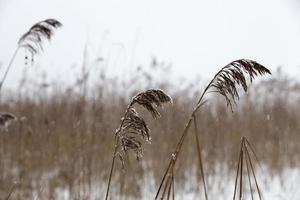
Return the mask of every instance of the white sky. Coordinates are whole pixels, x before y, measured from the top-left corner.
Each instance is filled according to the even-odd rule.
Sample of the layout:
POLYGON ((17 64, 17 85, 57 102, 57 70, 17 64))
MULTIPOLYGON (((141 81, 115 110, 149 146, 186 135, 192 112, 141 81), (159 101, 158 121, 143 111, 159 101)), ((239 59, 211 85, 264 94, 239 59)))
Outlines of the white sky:
MULTIPOLYGON (((204 78, 209 78, 221 67, 231 61, 240 58, 249 58, 257 61, 274 71, 280 64, 284 71, 296 76, 300 74, 300 3, 295 0, 213 0, 206 1, 196 0, 177 1, 173 0, 153 0, 149 1, 137 0, 63 0, 0 0, 0 61, 5 67, 14 50, 18 39, 33 23, 48 18, 58 18, 64 25, 63 29, 57 32, 51 44, 47 46, 45 54, 39 57, 37 63, 42 65, 29 70, 39 73, 47 73, 50 79, 70 80, 76 73, 69 70, 72 64, 81 64, 84 46, 88 42, 88 50, 90 59, 94 59, 98 56, 102 56, 106 61, 106 65, 113 74, 141 64, 148 65, 153 55, 160 60, 172 63, 175 73, 189 78, 199 74, 204 78)), ((12 71, 8 78, 9 85, 21 76, 24 66, 22 51, 17 58, 12 71)))

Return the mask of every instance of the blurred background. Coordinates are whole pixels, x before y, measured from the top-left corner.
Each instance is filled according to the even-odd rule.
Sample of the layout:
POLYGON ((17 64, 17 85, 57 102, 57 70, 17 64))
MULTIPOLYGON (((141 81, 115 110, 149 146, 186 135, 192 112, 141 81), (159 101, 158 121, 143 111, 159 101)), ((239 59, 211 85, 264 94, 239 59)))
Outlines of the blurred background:
MULTIPOLYGON (((186 2, 174 1, 162 1, 155 0, 150 2, 133 0, 125 1, 72 0, 58 1, 60 0, 47 1, 29 0, 25 1, 15 0, 0 0, 0 33, 1 37, 0 50, 0 60, 4 66, 13 53, 18 39, 33 23, 48 18, 55 18, 63 22, 64 27, 55 38, 45 54, 38 59, 35 64, 42 64, 43 68, 33 69, 35 73, 47 72, 47 76, 51 80, 58 78, 62 81, 75 81, 71 73, 67 78, 63 72, 70 72, 70 66, 81 65, 83 58, 83 51, 86 45, 90 60, 100 57, 105 58, 107 66, 112 74, 127 72, 141 65, 148 64, 152 57, 157 57, 165 62, 172 63, 174 72, 178 76, 183 76, 187 78, 198 76, 209 79, 220 67, 237 58, 249 58, 258 61, 267 66, 273 71, 280 65, 291 75, 298 76, 300 59, 297 53, 300 51, 300 2, 296 0, 261 1, 257 0, 249 1, 227 0, 228 1, 214 0, 208 2, 200 1, 190 1, 186 2)), ((11 85, 22 76, 24 64, 21 54, 19 60, 15 65, 13 74, 9 78, 11 85)))
MULTIPOLYGON (((264 199, 297 200, 300 196, 300 134, 299 120, 300 90, 300 0, 261 0, 242 1, 238 0, 184 1, 143 1, 55 0, 49 1, 27 0, 0 0, 0 75, 3 75, 20 38, 34 23, 49 18, 59 19, 64 25, 46 45, 44 53, 36 56, 33 63, 26 64, 24 58, 29 53, 24 50, 18 53, 3 88, 1 110, 14 113, 20 119, 8 129, 0 132, 0 198, 5 197, 14 183, 19 183, 11 199, 103 199, 114 145, 114 132, 131 97, 138 92, 151 88, 161 88, 173 97, 174 104, 163 109, 161 119, 154 121, 144 113, 152 133, 152 145, 145 144, 144 158, 138 162, 129 157, 125 174, 119 163, 113 180, 112 199, 152 199, 173 150, 180 136, 178 130, 182 130, 203 88, 219 69, 233 60, 244 58, 252 59, 269 68, 273 74, 255 81, 249 92, 241 98, 233 113, 226 106, 226 102, 221 97, 213 96, 198 115, 205 176, 207 180, 210 199, 223 199, 232 198, 241 136, 246 136, 253 145, 260 164, 256 168, 264 199)), ((177 199, 204 199, 197 163, 196 147, 191 133, 182 154, 189 155, 180 157, 176 179, 177 199)))

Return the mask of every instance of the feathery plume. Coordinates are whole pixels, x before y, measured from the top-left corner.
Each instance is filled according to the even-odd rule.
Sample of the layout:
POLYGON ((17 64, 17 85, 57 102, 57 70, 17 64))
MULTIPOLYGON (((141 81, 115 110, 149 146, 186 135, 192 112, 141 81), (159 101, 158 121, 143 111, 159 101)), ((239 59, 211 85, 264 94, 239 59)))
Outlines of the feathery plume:
POLYGON ((54 30, 62 26, 60 22, 55 19, 47 19, 45 20, 37 23, 32 26, 26 33, 22 35, 18 42, 19 47, 22 47, 26 49, 31 53, 32 57, 42 51, 43 51, 43 41, 46 40, 50 40, 53 34, 54 34, 54 30))
POLYGON ((121 162, 123 168, 124 166, 124 158, 130 150, 135 153, 137 160, 141 159, 143 150, 142 145, 143 139, 147 142, 151 142, 150 130, 147 125, 144 119, 138 113, 135 108, 135 104, 141 105, 143 107, 151 113, 154 120, 160 116, 159 110, 158 112, 157 107, 162 107, 166 103, 172 103, 171 97, 161 90, 151 89, 144 92, 139 93, 133 97, 125 112, 124 116, 121 120, 119 127, 116 131, 115 136, 115 146, 113 158, 108 181, 106 195, 105 199, 107 200, 109 195, 110 185, 114 168, 115 162, 115 158, 118 157, 121 162))
MULTIPOLYGON (((179 141, 174 152, 171 156, 168 166, 163 176, 157 192, 155 198, 156 199, 161 196, 160 200, 164 198, 166 189, 170 187, 171 182, 169 177, 166 175, 173 173, 173 169, 175 165, 185 139, 193 122, 196 124, 195 116, 200 107, 205 103, 204 97, 206 93, 210 91, 215 92, 221 95, 226 99, 227 105, 232 109, 232 105, 237 103, 236 102, 239 98, 237 86, 241 86, 246 93, 248 89, 247 79, 250 79, 250 83, 257 76, 267 74, 272 74, 269 70, 260 64, 254 61, 246 59, 241 59, 232 62, 225 66, 218 72, 217 72, 213 78, 206 87, 202 93, 182 133, 179 141), (163 186, 165 188, 162 190, 163 186)), ((199 157, 200 169, 203 169, 202 162, 199 157)), ((204 191, 206 189, 204 183, 204 191)), ((199 146, 197 143, 197 149, 199 146)), ((200 152, 200 150, 197 151, 200 152)))
POLYGON ((246 93, 248 90, 247 78, 249 78, 251 83, 257 75, 272 74, 269 70, 260 64, 254 61, 246 59, 242 59, 231 62, 220 70, 215 76, 212 81, 208 88, 214 89, 213 92, 216 92, 224 96, 228 106, 232 109, 232 105, 235 104, 239 97, 237 86, 241 86, 246 93))
POLYGON ((153 118, 155 119, 161 116, 156 107, 161 107, 166 103, 171 103, 172 101, 171 97, 169 96, 161 90, 150 89, 144 92, 142 92, 133 97, 133 98, 127 109, 125 114, 121 121, 119 129, 117 129, 116 134, 120 139, 122 148, 121 149, 120 155, 124 155, 129 150, 133 150, 136 154, 138 160, 142 155, 142 143, 141 138, 147 142, 151 142, 150 130, 147 125, 145 121, 137 112, 134 107, 135 104, 139 104, 151 113, 153 118))
MULTIPOLYGON (((9 62, 8 66, 7 66, 4 74, 0 82, 0 96, 1 94, 1 90, 12 65, 14 60, 15 59, 18 52, 21 48, 24 48, 30 52, 31 56, 31 62, 33 61, 34 55, 38 54, 39 52, 43 51, 43 41, 46 40, 50 40, 53 34, 54 34, 54 30, 62 26, 60 22, 55 19, 47 19, 45 20, 37 23, 32 26, 26 33, 22 35, 18 42, 18 45, 12 57, 9 62)), ((25 64, 27 64, 28 57, 26 55, 25 60, 25 64)))

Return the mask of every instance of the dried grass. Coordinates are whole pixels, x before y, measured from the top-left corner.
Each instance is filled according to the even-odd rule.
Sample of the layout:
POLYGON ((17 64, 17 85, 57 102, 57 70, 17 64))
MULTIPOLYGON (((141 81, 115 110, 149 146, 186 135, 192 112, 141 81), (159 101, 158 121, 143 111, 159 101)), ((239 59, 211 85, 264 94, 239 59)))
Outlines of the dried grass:
MULTIPOLYGON (((248 88, 247 83, 247 78, 249 78, 251 83, 254 78, 259 75, 270 74, 269 70, 256 62, 251 60, 241 59, 232 62, 225 66, 217 73, 204 90, 197 103, 182 133, 179 141, 174 152, 171 156, 168 166, 163 176, 156 195, 154 199, 158 199, 160 195, 161 195, 160 199, 163 199, 165 195, 163 191, 161 194, 161 191, 162 187, 168 188, 170 183, 170 176, 166 176, 172 172, 175 165, 180 152, 184 141, 189 131, 190 127, 193 122, 193 116, 195 116, 200 107, 205 103, 204 96, 209 91, 215 92, 221 95, 225 98, 227 104, 232 110, 232 105, 236 103, 236 99, 239 99, 239 96, 237 86, 241 86, 246 92, 248 88)), ((165 191, 165 189, 162 190, 165 191)))
POLYGON ((145 108, 149 112, 151 113, 154 120, 160 116, 159 110, 158 112, 157 107, 162 107, 163 104, 168 103, 172 103, 171 97, 161 90, 150 89, 144 92, 139 93, 133 97, 132 101, 129 104, 122 119, 118 129, 116 130, 115 137, 115 148, 108 182, 106 196, 106 200, 108 199, 111 181, 113 171, 116 157, 117 155, 120 159, 124 167, 124 159, 130 149, 135 153, 138 161, 142 155, 142 151, 143 151, 141 138, 147 142, 151 142, 150 130, 147 125, 144 119, 139 115, 134 107, 136 103, 137 104, 145 108))
MULTIPOLYGON (((43 51, 43 44, 44 40, 50 40, 54 34, 54 30, 62 26, 60 22, 55 19, 47 19, 45 20, 37 23, 32 26, 27 32, 22 35, 18 42, 18 45, 7 67, 2 79, 1 78, 0 87, 0 93, 1 95, 1 90, 11 67, 16 56, 19 50, 22 48, 30 52, 31 56, 31 61, 33 61, 34 55, 38 54, 39 52, 43 51)), ((26 61, 27 64, 28 61, 28 57, 25 57, 26 61)))
MULTIPOLYGON (((34 199, 32 193, 40 191, 42 185, 43 192, 39 199, 59 199, 57 191, 63 189, 70 194, 70 199, 83 199, 104 198, 106 187, 101 187, 102 193, 96 186, 107 181, 109 172, 113 143, 111 134, 119 124, 118 118, 123 115, 128 103, 123 95, 117 96, 114 91, 107 95, 93 99, 86 97, 86 101, 82 101, 81 95, 55 90, 56 95, 47 99, 40 93, 41 89, 27 91, 35 95, 33 101, 16 94, 9 103, 3 104, 3 110, 9 110, 21 119, 9 127, 9 134, 0 133, 0 169, 0 192, 3 199, 7 195, 13 182, 17 180, 21 183, 10 199, 34 199)), ((229 112, 221 98, 204 105, 197 114, 197 124, 205 175, 209 198, 213 199, 229 193, 232 199, 233 193, 233 188, 228 188, 227 182, 234 178, 236 169, 235 163, 240 142, 240 138, 244 135, 255 145, 255 152, 266 170, 259 182, 262 190, 270 182, 260 182, 269 180, 268 175, 278 175, 284 187, 286 182, 291 181, 290 177, 283 176, 283 170, 289 168, 296 168, 299 164, 299 127, 298 98, 292 103, 288 103, 292 98, 286 98, 300 93, 293 89, 296 85, 289 82, 292 88, 283 85, 272 89, 287 88, 282 98, 277 91, 267 92, 274 85, 274 81, 282 83, 277 76, 273 76, 272 82, 266 82, 254 84, 250 92, 242 97, 234 113, 229 112), (215 168, 220 165, 224 167, 222 173, 215 168), (219 193, 214 193, 216 184, 219 189, 219 193), (223 175, 222 180, 217 178, 223 175)), ((126 166, 126 175, 120 170, 114 170, 110 195, 110 199, 118 199, 122 193, 123 199, 141 199, 144 194, 142 189, 148 184, 140 180, 146 180, 156 181, 151 186, 157 186, 161 180, 162 167, 179 139, 176 133, 184 128, 183 122, 188 116, 189 107, 197 96, 191 99, 186 97, 190 90, 186 90, 172 94, 174 103, 171 109, 166 109, 158 122, 151 119, 151 115, 143 112, 143 108, 136 104, 136 110, 145 120, 151 129, 152 145, 143 145, 146 159, 142 159, 139 165, 134 165, 135 153, 129 152, 129 161, 126 166)), ((190 133, 185 141, 176 165, 174 168, 176 196, 189 190, 195 192, 203 184, 201 179, 197 180, 198 185, 189 185, 190 181, 194 181, 191 175, 199 164, 194 133, 190 133)), ((244 161, 244 184, 248 192, 246 172, 246 161, 244 161)), ((204 199, 203 188, 199 196, 204 199)), ((194 132, 194 123, 189 131, 194 132)), ((106 86, 112 83, 107 79, 106 86)), ((117 155, 116 164, 120 160, 117 155)), ((250 182, 254 186, 254 179, 250 182)), ((168 189, 164 198, 167 198, 168 189)), ((170 91, 169 87, 164 91, 170 91)), ((260 172, 258 167, 256 173, 260 172)))

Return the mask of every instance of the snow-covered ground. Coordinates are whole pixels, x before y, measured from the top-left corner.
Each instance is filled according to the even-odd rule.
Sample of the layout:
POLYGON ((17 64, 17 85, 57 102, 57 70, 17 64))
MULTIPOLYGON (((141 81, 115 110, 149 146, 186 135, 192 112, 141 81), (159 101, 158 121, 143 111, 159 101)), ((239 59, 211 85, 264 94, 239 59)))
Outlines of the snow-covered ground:
MULTIPOLYGON (((280 175, 268 172, 263 168, 258 168, 256 173, 259 185, 264 200, 300 200, 300 168, 287 168, 282 171, 280 175)), ((208 198, 214 200, 232 199, 233 197, 235 176, 234 174, 228 174, 227 172, 219 170, 218 175, 207 177, 208 191, 208 198)), ((176 195, 175 199, 183 200, 205 199, 202 187, 197 192, 195 189, 199 183, 197 183, 195 176, 191 177, 189 182, 184 184, 184 186, 176 184, 176 195)), ((154 179, 150 176, 141 180, 141 185, 145 186, 142 189, 142 197, 127 197, 115 195, 114 187, 111 191, 111 199, 118 200, 125 200, 130 199, 135 200, 139 199, 144 200, 154 200, 157 187, 154 183, 154 179)), ((91 194, 85 196, 92 200, 103 199, 106 191, 106 183, 101 184, 95 184, 91 194)), ((62 200, 66 200, 70 199, 70 193, 66 190, 57 190, 58 199, 62 200)), ((248 180, 244 178, 244 183, 245 187, 244 190, 248 194, 245 194, 244 199, 251 199, 251 197, 248 188, 248 180)), ((193 170, 187 173, 194 173, 193 170)), ((257 195, 254 199, 259 199, 257 195)))

